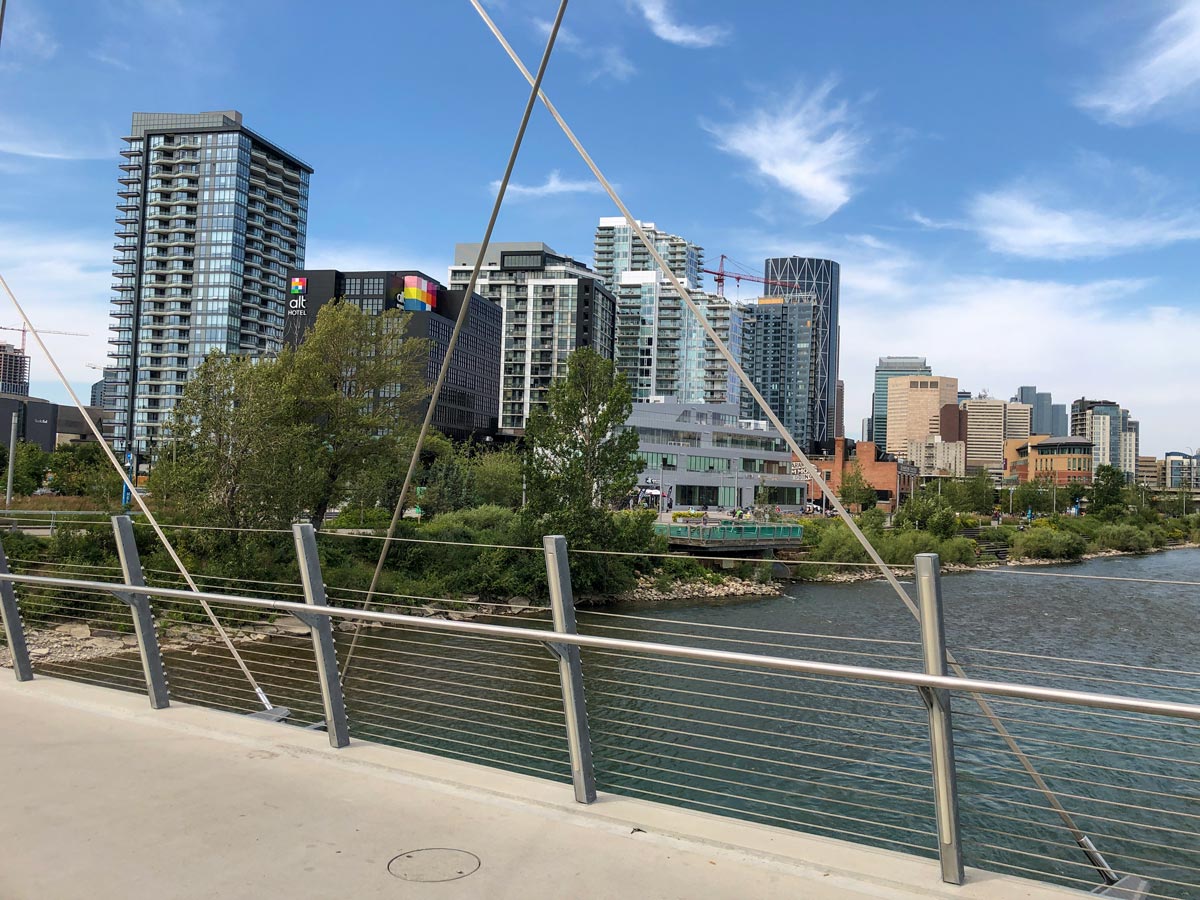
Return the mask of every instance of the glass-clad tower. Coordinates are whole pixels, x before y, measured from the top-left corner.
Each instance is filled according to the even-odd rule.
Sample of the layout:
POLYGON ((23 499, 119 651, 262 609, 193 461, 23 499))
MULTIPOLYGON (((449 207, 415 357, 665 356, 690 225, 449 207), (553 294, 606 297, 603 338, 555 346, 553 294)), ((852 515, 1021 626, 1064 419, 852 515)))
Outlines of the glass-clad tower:
POLYGON ((281 347, 288 269, 304 267, 310 167, 243 126, 240 112, 222 111, 193 114, 134 113, 120 168, 110 347, 106 405, 112 410, 114 447, 142 459, 160 443, 168 416, 189 377, 211 350, 259 357, 277 352, 281 347))

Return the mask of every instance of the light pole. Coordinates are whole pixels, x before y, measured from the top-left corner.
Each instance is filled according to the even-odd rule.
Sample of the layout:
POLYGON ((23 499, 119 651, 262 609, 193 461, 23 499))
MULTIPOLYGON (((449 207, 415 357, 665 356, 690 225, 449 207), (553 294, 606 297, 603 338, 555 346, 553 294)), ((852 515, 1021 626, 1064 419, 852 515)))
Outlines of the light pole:
POLYGON ((1010 516, 1014 515, 1013 514, 1013 497, 1015 490, 1015 485, 1010 485, 1010 516))

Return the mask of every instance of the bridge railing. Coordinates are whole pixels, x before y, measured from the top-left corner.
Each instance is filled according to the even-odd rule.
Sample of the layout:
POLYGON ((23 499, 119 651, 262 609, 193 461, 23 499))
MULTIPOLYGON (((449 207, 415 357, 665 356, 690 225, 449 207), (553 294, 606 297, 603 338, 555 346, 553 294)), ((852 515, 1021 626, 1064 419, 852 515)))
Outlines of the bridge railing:
MULTIPOLYGON (((136 563, 119 572, 81 566, 62 576, 15 574, 0 556, 0 613, 17 679, 51 674, 144 691, 157 709, 176 699, 248 713, 255 702, 223 647, 200 632, 179 635, 177 622, 161 614, 207 602, 228 629, 243 661, 273 699, 287 704, 290 720, 325 729, 334 748, 359 738, 448 755, 571 783, 578 801, 593 801, 599 788, 941 859, 943 880, 962 882, 963 857, 1017 873, 1090 887, 1099 877, 1034 785, 969 702, 978 694, 991 698, 1063 803, 1089 829, 1117 872, 1155 877, 1155 896, 1192 896, 1200 887, 1200 810, 1196 803, 1200 705, 1150 697, 1147 683, 1125 677, 1143 696, 1112 694, 1105 673, 1065 684, 1098 685, 1096 692, 1062 688, 1063 680, 1030 669, 1017 681, 946 676, 937 557, 926 553, 916 559, 922 626, 921 642, 844 639, 834 652, 816 636, 724 626, 720 632, 686 629, 684 623, 606 614, 577 628, 564 538, 548 536, 543 547, 551 591, 550 615, 516 624, 429 616, 418 598, 388 600, 401 613, 331 605, 321 574, 311 525, 297 525, 294 534, 303 577, 293 585, 261 585, 258 595, 145 586, 136 563), (84 600, 61 616, 101 616, 131 647, 75 666, 41 659, 28 647, 21 613, 50 591, 84 600), (362 637, 352 662, 347 641, 362 637)), ((995 654, 982 660, 987 672, 1022 672, 995 654)), ((115 529, 128 563, 131 535, 115 529)))
POLYGON ((733 541, 766 540, 797 541, 802 539, 804 528, 798 524, 739 524, 731 522, 719 522, 709 525, 676 523, 668 524, 662 523, 654 525, 656 532, 669 538, 686 538, 710 541, 733 541))

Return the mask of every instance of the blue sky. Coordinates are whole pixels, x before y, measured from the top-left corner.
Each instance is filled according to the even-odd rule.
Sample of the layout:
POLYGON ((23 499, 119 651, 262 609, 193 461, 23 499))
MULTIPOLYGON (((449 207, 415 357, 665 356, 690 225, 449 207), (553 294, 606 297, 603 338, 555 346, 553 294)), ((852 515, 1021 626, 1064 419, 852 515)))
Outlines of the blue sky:
MULTIPOLYGON (((842 375, 847 387, 846 432, 855 437, 868 407, 875 356, 920 354, 964 387, 1006 398, 1028 382, 1066 402, 1085 394, 1119 401, 1141 421, 1144 454, 1200 445, 1200 406, 1193 389, 1200 338, 1200 198, 1200 0, 1124 3, 721 3, 702 0, 574 0, 544 86, 636 215, 703 244, 712 264, 722 252, 760 275, 763 256, 792 253, 833 257, 842 264, 842 375)), ((0 59, 0 269, 41 327, 88 332, 89 338, 48 338, 78 389, 96 378, 86 365, 104 363, 118 151, 133 111, 242 110, 246 124, 313 164, 308 263, 340 268, 414 266, 443 278, 455 242, 479 240, 525 98, 527 87, 467 1, 328 4, 298 0, 10 0, 0 59)), ((534 117, 496 234, 498 240, 536 240, 588 260, 596 218, 615 213, 544 109, 534 117)), ((557 4, 549 0, 492 0, 486 6, 533 69, 557 4)), ((34 391, 64 398, 35 354, 34 391)))

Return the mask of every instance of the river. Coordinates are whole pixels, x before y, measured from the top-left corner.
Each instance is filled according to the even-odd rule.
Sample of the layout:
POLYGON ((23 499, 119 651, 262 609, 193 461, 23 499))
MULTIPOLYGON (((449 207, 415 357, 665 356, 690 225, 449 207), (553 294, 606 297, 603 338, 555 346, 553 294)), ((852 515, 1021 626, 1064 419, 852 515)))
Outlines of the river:
MULTIPOLYGON (((586 651, 583 665, 599 789, 926 855, 933 854, 933 814, 925 710, 914 690, 586 651)), ((1055 573, 1168 581, 1200 581, 1200 550, 1181 550, 1136 557, 1103 558, 1075 565, 954 574, 943 579, 947 643, 974 677, 1200 703, 1200 674, 1195 649, 1200 593, 1195 586, 1056 578, 1055 573)), ((555 661, 541 647, 388 627, 365 632, 344 680, 352 735, 565 781, 569 779, 555 661)), ((994 708, 1077 823, 1118 871, 1147 875, 1164 896, 1200 896, 1200 777, 1200 725, 998 699, 994 708)), ((778 597, 626 605, 578 614, 582 632, 909 670, 921 667, 916 623, 885 582, 795 585, 778 597)), ((1069 833, 981 711, 969 698, 955 698, 955 735, 965 856, 969 864, 1088 888, 1099 881, 1069 833)), ((245 646, 247 660, 274 701, 292 708, 297 724, 316 721, 321 714, 308 641, 283 638, 245 646)), ((251 711, 255 700, 222 649, 207 646, 166 658, 173 697, 251 711)), ((351 635, 339 633, 339 652, 344 666, 351 635)), ((523 626, 546 622, 542 615, 517 619, 523 626)))

